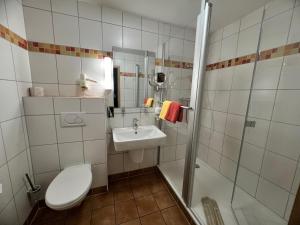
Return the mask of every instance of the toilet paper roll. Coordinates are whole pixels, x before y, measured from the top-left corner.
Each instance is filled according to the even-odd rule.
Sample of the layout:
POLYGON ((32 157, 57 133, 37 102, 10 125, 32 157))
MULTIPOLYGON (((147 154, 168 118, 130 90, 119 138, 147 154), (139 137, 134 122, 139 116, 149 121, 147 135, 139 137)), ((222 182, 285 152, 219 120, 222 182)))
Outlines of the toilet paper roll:
POLYGON ((155 107, 155 114, 158 115, 159 115, 161 111, 161 107, 155 107))
POLYGON ((43 97, 44 95, 44 88, 42 87, 34 87, 30 88, 31 97, 32 96, 39 97, 43 97))

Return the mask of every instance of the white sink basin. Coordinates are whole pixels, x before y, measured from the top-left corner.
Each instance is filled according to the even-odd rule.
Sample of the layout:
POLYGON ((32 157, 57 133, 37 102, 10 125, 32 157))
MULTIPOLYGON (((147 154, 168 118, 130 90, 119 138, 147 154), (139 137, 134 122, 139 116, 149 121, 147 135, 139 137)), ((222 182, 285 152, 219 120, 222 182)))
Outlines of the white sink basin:
POLYGON ((139 126, 136 134, 135 131, 132 127, 122 128, 115 128, 112 130, 115 149, 117 151, 122 151, 139 150, 156 147, 161 145, 167 137, 165 133, 164 133, 155 126, 151 125, 149 126, 139 126))

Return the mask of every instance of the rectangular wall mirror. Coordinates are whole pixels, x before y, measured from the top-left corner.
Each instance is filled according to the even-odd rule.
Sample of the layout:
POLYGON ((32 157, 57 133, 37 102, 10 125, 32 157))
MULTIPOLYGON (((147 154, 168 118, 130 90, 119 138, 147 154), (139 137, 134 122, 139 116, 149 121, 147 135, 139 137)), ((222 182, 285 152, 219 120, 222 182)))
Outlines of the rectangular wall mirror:
POLYGON ((133 108, 144 107, 144 98, 153 98, 153 89, 149 83, 149 81, 153 80, 155 76, 155 53, 153 52, 132 49, 124 48, 113 47, 113 59, 114 69, 113 73, 114 83, 113 103, 114 108, 133 108))

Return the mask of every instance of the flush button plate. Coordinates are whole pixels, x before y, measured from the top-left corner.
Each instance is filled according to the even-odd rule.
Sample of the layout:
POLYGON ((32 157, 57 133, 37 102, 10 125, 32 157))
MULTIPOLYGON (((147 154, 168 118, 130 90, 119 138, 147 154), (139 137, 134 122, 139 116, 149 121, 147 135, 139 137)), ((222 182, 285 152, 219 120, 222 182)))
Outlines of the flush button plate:
POLYGON ((245 123, 246 128, 247 127, 252 127, 253 129, 256 125, 256 121, 252 120, 254 121, 247 120, 245 123))
POLYGON ((61 127, 81 127, 86 125, 85 122, 85 112, 62 112, 60 115, 60 121, 61 127))

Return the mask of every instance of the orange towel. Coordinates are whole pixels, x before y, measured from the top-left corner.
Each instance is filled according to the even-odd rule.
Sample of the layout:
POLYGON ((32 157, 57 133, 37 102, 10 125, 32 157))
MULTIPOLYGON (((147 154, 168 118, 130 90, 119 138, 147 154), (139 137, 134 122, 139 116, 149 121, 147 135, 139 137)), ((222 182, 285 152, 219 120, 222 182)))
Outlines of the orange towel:
POLYGON ((166 120, 167 120, 173 123, 177 123, 175 122, 178 121, 180 112, 181 110, 181 104, 177 102, 172 102, 169 108, 168 112, 166 116, 166 120))

